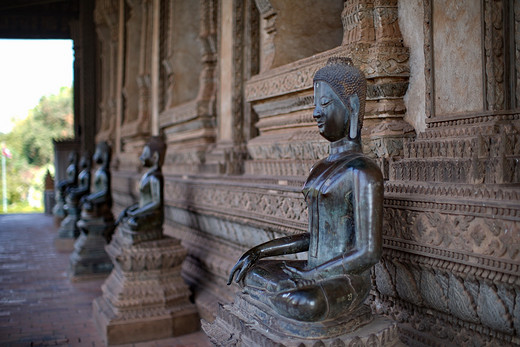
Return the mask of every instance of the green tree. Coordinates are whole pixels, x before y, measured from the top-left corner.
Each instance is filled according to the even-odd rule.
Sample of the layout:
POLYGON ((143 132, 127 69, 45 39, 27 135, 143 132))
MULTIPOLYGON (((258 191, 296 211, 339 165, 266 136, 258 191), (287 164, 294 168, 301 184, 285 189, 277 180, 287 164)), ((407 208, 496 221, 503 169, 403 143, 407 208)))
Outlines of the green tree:
POLYGON ((62 87, 57 95, 43 96, 35 107, 31 110, 26 118, 17 122, 11 132, 7 134, 0 134, 0 142, 4 142, 13 154, 12 159, 7 159, 7 170, 8 199, 10 203, 28 199, 29 190, 43 191, 43 177, 47 169, 54 172, 54 158, 53 139, 68 138, 73 137, 73 108, 72 87, 62 87))

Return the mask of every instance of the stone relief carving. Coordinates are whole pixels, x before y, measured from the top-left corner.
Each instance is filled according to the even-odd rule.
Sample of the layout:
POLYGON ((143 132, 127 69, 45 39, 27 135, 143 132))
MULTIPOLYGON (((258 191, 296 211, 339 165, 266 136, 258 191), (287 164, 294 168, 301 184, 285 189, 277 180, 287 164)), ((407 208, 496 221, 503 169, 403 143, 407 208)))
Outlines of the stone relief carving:
POLYGON ((377 292, 373 307, 377 312, 389 314, 399 321, 409 323, 419 331, 427 331, 435 337, 448 340, 454 343, 461 338, 453 327, 441 322, 449 316, 454 317, 456 325, 462 325, 467 329, 464 334, 474 334, 480 340, 487 341, 492 330, 496 337, 512 342, 512 335, 518 332, 518 315, 515 309, 515 302, 518 298, 518 292, 510 285, 518 280, 518 275, 512 280, 502 282, 495 277, 493 282, 481 276, 482 272, 469 271, 465 267, 457 265, 442 269, 434 265, 432 260, 425 260, 417 262, 419 256, 406 256, 395 252, 384 255, 384 260, 375 268, 377 292), (438 310, 432 318, 436 321, 433 327, 427 325, 428 318, 420 315, 428 308, 438 310), (485 328, 477 328, 481 323, 485 328))
POLYGON ((514 9, 513 7, 514 15, 514 33, 515 51, 514 55, 515 59, 516 83, 516 107, 520 107, 520 4, 518 1, 514 3, 514 9))
POLYGON ((96 24, 96 31, 100 42, 101 50, 99 53, 101 58, 100 67, 103 76, 108 77, 101 80, 100 101, 98 107, 98 117, 97 124, 99 124, 98 132, 96 136, 96 141, 108 141, 112 140, 116 125, 115 117, 116 119, 115 80, 117 53, 118 19, 119 11, 119 2, 114 0, 108 1, 97 1, 94 13, 94 20, 96 24))
MULTIPOLYGON (((182 54, 186 42, 180 42, 177 38, 185 28, 174 25, 175 16, 183 16, 183 11, 175 12, 173 8, 174 4, 170 2, 167 6, 170 15, 164 17, 161 52, 164 57, 162 64, 166 74, 161 76, 161 82, 163 86, 162 97, 165 101, 159 117, 159 124, 165 133, 169 148, 165 161, 165 168, 174 172, 185 172, 194 173, 202 171, 207 160, 207 154, 209 147, 216 141, 216 87, 217 47, 218 1, 202 1, 197 8, 199 21, 196 23, 197 29, 189 28, 189 35, 196 36, 196 41, 200 47, 200 61, 193 62, 195 71, 180 71, 185 66, 176 66, 175 61, 175 54, 182 54), (189 72, 189 83, 197 82, 197 87, 192 87, 195 91, 193 99, 187 100, 189 94, 174 95, 188 86, 182 84, 182 74, 189 72)), ((183 2, 182 6, 189 6, 189 2, 183 2)))
MULTIPOLYGON (((385 253, 382 269, 376 269, 374 278, 378 292, 374 306, 402 322, 403 335, 411 341, 434 341, 440 343, 495 345, 518 335, 520 300, 518 296, 518 235, 512 232, 518 229, 520 193, 508 184, 520 182, 520 173, 517 161, 520 152, 519 115, 513 112, 493 112, 436 119, 431 112, 434 95, 430 86, 427 96, 428 129, 414 140, 402 140, 406 127, 380 122, 369 131, 374 138, 363 143, 377 157, 392 157, 385 165, 388 181, 385 187, 385 253), (484 298, 484 294, 497 302, 496 312, 484 298)), ((191 177, 191 173, 199 173, 207 161, 204 146, 185 151, 170 151, 165 163, 168 174, 187 175, 186 179, 169 179, 166 183, 168 206, 177 209, 175 218, 170 215, 170 225, 184 212, 190 216, 191 230, 204 230, 193 243, 201 243, 208 239, 208 230, 219 229, 221 233, 215 239, 243 246, 251 236, 261 232, 243 227, 254 225, 284 235, 304 230, 306 217, 302 200, 293 193, 308 170, 312 158, 326 156, 326 146, 309 138, 303 126, 310 115, 305 107, 313 102, 306 93, 312 85, 310 78, 329 56, 345 51, 343 46, 251 77, 244 86, 245 101, 252 103, 260 118, 257 126, 262 134, 247 143, 250 158, 245 161, 245 173, 237 184, 219 177, 209 190, 207 181, 191 177), (286 142, 288 132, 276 134, 278 141, 272 146, 271 138, 285 121, 287 115, 294 116, 291 121, 303 131, 289 130, 294 142, 286 142), (294 181, 279 183, 281 176, 292 176, 294 181), (283 99, 295 99, 293 104, 281 104, 283 99), (309 158, 301 161, 293 159, 303 154, 309 158), (270 190, 279 192, 279 199, 272 196, 270 190), (248 230, 240 234, 241 227, 248 230)), ((358 44, 360 57, 354 57, 354 63, 360 63, 375 80, 378 74, 400 74, 400 81, 372 85, 368 90, 367 116, 384 112, 379 99, 399 97, 407 90, 407 49, 390 42, 381 42, 386 52, 358 44)), ((210 33, 205 43, 207 68, 201 76, 206 82, 207 104, 191 103, 161 113, 161 126, 171 132, 170 139, 180 139, 188 129, 171 125, 193 120, 200 113, 212 118, 214 107, 214 70, 216 59, 216 1, 204 7, 204 33, 210 33)), ((375 41, 377 29, 381 38, 391 38, 394 9, 384 14, 382 1, 359 1, 358 7, 349 8, 355 2, 347 2, 342 15, 345 46, 366 38, 375 41), (387 33, 375 25, 374 17, 389 27, 387 33)), ((499 44, 494 42, 499 36, 491 20, 499 20, 492 15, 499 4, 486 0, 485 32, 486 82, 489 89, 502 76, 499 67, 493 65, 499 44)), ((196 268, 207 276, 225 277, 226 267, 212 249, 193 246, 189 253, 199 258, 190 262, 190 269, 196 268)), ((426 86, 433 84, 431 70, 431 0, 424 0, 425 68, 426 86)), ((518 2, 514 2, 516 71, 519 76, 519 15, 518 2)), ((405 108, 397 102, 386 106, 394 114, 401 115, 405 108)), ((126 177, 123 173, 118 201, 127 196, 126 177)), ((517 78, 516 97, 518 106, 520 98, 517 78)), ((183 240, 192 237, 185 231, 183 240)), ((497 99, 489 100, 489 109, 497 99)), ((207 292, 218 293, 212 286, 207 292)), ((190 143, 184 147, 196 148, 190 143)))
POLYGON ((487 0, 484 3, 484 18, 485 26, 484 43, 485 59, 486 81, 486 98, 487 108, 491 110, 501 110, 505 108, 505 67, 504 44, 503 1, 487 0))

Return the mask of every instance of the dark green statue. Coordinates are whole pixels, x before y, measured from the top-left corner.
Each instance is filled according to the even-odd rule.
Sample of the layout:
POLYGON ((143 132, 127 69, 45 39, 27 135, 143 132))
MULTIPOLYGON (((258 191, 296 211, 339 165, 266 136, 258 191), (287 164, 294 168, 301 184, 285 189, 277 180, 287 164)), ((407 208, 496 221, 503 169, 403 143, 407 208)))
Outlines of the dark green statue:
POLYGON ((66 213, 64 207, 66 203, 67 190, 72 187, 76 186, 77 182, 78 171, 77 162, 77 153, 71 152, 68 157, 69 164, 66 170, 66 177, 58 182, 57 186, 56 195, 56 204, 53 209, 53 214, 61 218, 65 217, 66 213))
POLYGON ((140 198, 138 203, 128 207, 121 213, 116 224, 120 223, 127 229, 134 231, 149 231, 158 229, 162 230, 162 226, 164 219, 163 204, 163 190, 164 182, 161 169, 164 159, 166 146, 160 136, 153 136, 146 144, 140 157, 142 165, 150 168, 141 178, 139 186, 140 198))
POLYGON ((99 166, 94 175, 94 180, 93 191, 91 194, 84 196, 83 201, 82 220, 102 217, 107 217, 104 219, 113 219, 111 211, 112 204, 111 185, 111 177, 109 168, 111 157, 111 147, 104 141, 97 144, 93 159, 99 166))
POLYGON ((93 274, 106 273, 110 272, 113 267, 111 260, 105 250, 105 246, 110 242, 114 231, 114 219, 111 210, 112 205, 111 184, 111 176, 109 168, 111 157, 111 148, 107 142, 98 142, 92 161, 99 165, 94 175, 94 181, 92 193, 83 196, 81 200, 82 205, 81 218, 76 224, 80 232, 80 234, 74 245, 74 250, 70 258, 70 265, 69 274, 74 278, 78 278, 82 276, 89 276, 93 274))
POLYGON ((370 270, 380 259, 382 248, 383 185, 382 175, 378 166, 362 153, 360 136, 364 113, 366 90, 366 81, 364 75, 348 58, 334 57, 329 60, 326 66, 319 70, 314 77, 314 95, 315 109, 313 114, 321 135, 331 142, 329 156, 314 165, 303 188, 303 193, 308 206, 308 232, 272 240, 251 249, 244 254, 231 271, 228 285, 234 280, 243 286, 245 292, 268 305, 280 315, 297 320, 313 322, 333 319, 353 311, 365 301, 371 287, 370 270), (308 261, 288 260, 261 260, 262 258, 292 254, 307 251, 308 261))
POLYGON ((78 169, 77 164, 77 153, 71 152, 68 157, 69 164, 66 170, 66 178, 59 181, 58 186, 58 190, 61 194, 61 195, 65 200, 66 193, 66 189, 70 187, 75 186, 77 182, 78 169))
POLYGON ((82 157, 80 161, 80 168, 81 170, 77 178, 77 186, 73 187, 68 190, 67 199, 67 205, 74 204, 72 205, 78 206, 82 197, 87 195, 90 193, 91 177, 91 161, 89 153, 85 153, 82 157))

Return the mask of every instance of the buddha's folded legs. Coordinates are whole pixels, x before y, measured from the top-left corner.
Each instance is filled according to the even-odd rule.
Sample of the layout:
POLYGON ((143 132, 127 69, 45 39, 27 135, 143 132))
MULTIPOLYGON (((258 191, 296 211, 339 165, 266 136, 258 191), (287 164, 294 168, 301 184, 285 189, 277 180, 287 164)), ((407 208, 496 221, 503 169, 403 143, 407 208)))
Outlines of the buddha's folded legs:
POLYGON ((346 314, 360 306, 368 295, 370 288, 370 270, 359 275, 353 274, 348 274, 315 281, 307 281, 292 277, 284 269, 287 265, 294 268, 303 269, 306 263, 305 261, 293 261, 261 260, 249 271, 243 283, 244 291, 261 301, 269 305, 282 316, 302 321, 320 321, 334 318, 346 314))

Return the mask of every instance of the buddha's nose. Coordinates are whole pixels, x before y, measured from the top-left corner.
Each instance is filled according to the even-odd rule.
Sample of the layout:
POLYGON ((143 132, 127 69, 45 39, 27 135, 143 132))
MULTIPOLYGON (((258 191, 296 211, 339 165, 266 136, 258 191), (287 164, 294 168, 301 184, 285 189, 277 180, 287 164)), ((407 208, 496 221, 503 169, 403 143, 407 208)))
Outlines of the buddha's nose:
POLYGON ((322 113, 321 114, 321 109, 318 108, 320 107, 315 107, 314 111, 313 112, 313 118, 317 119, 321 117, 322 113))

